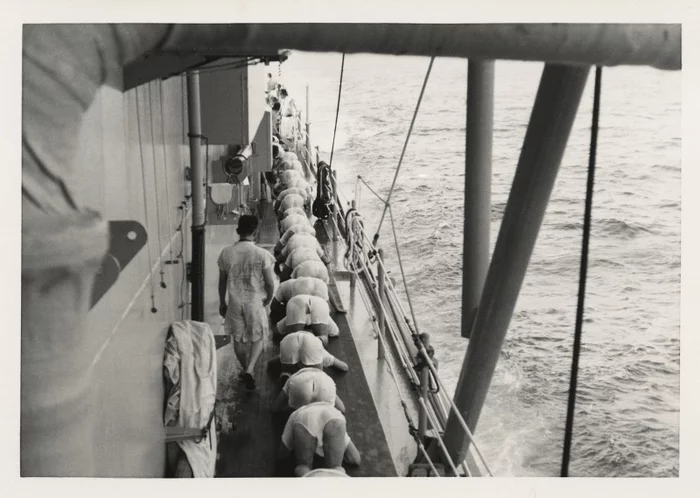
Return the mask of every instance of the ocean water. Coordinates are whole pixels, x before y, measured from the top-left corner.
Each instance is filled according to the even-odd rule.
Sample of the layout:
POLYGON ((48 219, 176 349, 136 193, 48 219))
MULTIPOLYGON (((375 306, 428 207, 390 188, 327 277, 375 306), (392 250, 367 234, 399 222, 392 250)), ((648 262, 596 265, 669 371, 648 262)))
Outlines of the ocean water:
MULTIPOLYGON (((677 476, 679 437, 680 290, 681 74, 645 68, 606 68, 603 72, 602 100, 584 329, 570 474, 574 476, 677 476)), ((569 142, 476 433, 478 443, 496 476, 558 476, 563 442, 576 305, 594 78, 592 70, 569 142)), ((460 337, 461 268, 466 97, 466 60, 440 59, 435 62, 392 200, 400 247, 421 332, 430 332, 440 360, 441 377, 454 391, 468 341, 460 337)), ((359 174, 383 197, 389 190, 429 61, 428 57, 346 56, 342 97, 333 162, 345 195, 356 198, 370 234, 375 232, 382 206, 366 188, 356 189, 359 174)), ((495 243, 541 73, 541 63, 496 62, 491 249, 495 243)), ((281 67, 281 79, 303 110, 307 83, 310 88, 310 116, 313 141, 327 161, 333 134, 341 55, 294 53, 281 67)), ((381 233, 389 263, 398 281, 400 276, 387 219, 381 233)))

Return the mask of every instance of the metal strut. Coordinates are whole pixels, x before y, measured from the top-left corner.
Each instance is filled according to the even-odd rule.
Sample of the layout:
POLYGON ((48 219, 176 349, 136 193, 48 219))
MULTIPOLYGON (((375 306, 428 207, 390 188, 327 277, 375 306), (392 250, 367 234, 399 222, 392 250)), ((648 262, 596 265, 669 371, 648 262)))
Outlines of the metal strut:
POLYGON ((494 85, 494 61, 477 61, 469 60, 468 65, 465 171, 463 250, 462 301, 461 330, 462 337, 469 338, 488 269, 490 241, 491 191, 494 85))
MULTIPOLYGON (((456 390, 454 400, 471 432, 475 430, 492 378, 545 212, 586 82, 590 67, 546 64, 543 72, 502 223, 484 286, 456 390)), ((450 413, 445 430, 445 437, 450 455, 454 461, 463 461, 470 445, 454 413, 450 413)))

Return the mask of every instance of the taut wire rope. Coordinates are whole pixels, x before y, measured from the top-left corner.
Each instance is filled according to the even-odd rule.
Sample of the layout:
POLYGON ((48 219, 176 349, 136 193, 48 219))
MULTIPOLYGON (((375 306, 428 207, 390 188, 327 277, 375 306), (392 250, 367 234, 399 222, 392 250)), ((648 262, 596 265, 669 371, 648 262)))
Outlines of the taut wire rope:
POLYGON ((599 121, 602 68, 598 66, 595 73, 595 83, 589 155, 589 165, 586 192, 579 281, 579 285, 572 361, 567 409, 564 445, 561 470, 561 477, 568 477, 576 396, 579 360, 581 347, 581 342, 587 276, 592 207, 599 121))
MULTIPOLYGON (((148 203, 146 191, 146 182, 145 165, 141 130, 140 119, 141 115, 139 101, 139 92, 137 87, 135 92, 136 108, 136 117, 138 137, 140 156, 142 180, 142 189, 144 206, 145 226, 148 231, 148 203)), ((152 274, 153 266, 151 252, 150 237, 147 237, 147 250, 149 270, 150 292, 151 306, 151 312, 156 314, 157 310, 155 306, 154 287, 152 274)))

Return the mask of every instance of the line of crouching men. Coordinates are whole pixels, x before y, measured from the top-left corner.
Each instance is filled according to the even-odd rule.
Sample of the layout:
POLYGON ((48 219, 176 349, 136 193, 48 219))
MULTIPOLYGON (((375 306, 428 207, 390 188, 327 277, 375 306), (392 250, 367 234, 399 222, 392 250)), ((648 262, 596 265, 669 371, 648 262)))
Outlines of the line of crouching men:
POLYGON ((328 290, 330 263, 316 237, 316 232, 309 217, 314 191, 305 178, 305 171, 294 152, 285 152, 275 145, 273 171, 268 176, 268 183, 273 185, 274 208, 277 216, 280 238, 274 250, 276 261, 275 270, 281 280, 270 306, 270 318, 274 341, 279 343, 279 356, 270 360, 268 368, 279 371, 281 390, 273 405, 273 412, 289 415, 283 430, 278 457, 281 461, 294 459, 295 476, 347 476, 342 465, 360 465, 360 454, 347 433, 344 403, 337 394, 335 382, 323 369, 329 367, 346 373, 348 365, 328 352, 325 346, 340 334, 338 327, 331 317, 330 304, 339 312, 345 312, 328 290))

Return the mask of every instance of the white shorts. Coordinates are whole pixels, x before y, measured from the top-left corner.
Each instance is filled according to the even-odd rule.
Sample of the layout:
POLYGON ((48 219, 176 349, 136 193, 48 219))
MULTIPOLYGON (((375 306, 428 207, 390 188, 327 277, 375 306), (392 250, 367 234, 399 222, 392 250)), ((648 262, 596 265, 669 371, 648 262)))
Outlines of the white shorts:
POLYGON ((292 169, 290 170, 283 170, 280 177, 283 184, 288 185, 292 180, 297 179, 301 179, 302 177, 300 173, 297 171, 292 169))
MULTIPOLYGON (((311 324, 305 323, 305 328, 312 332, 316 337, 324 336, 335 337, 339 337, 339 328, 331 318, 328 322, 311 324)), ((285 336, 288 326, 287 319, 283 317, 276 325, 278 333, 285 336)), ((291 325, 299 325, 299 323, 291 325)))
POLYGON ((288 365, 301 363, 306 366, 322 365, 327 354, 320 339, 319 339, 310 332, 304 331, 300 331, 288 335, 283 338, 280 344, 280 361, 284 364, 288 365))
POLYGON ((294 215, 306 216, 306 213, 303 208, 299 207, 293 207, 286 209, 282 214, 282 219, 286 218, 287 216, 294 215))
POLYGON ((310 295, 300 294, 293 297, 287 302, 286 313, 286 322, 289 325, 304 324, 310 325, 317 324, 324 324, 332 321, 330 317, 330 310, 327 302, 321 298, 310 295))
POLYGON ((318 278, 328 285, 329 279, 328 271, 325 264, 319 260, 307 260, 295 267, 290 278, 298 278, 305 277, 318 278))
MULTIPOLYGON (((284 445, 291 450, 294 448, 295 443, 293 435, 295 425, 301 425, 309 435, 316 440, 316 449, 315 453, 319 456, 324 457, 323 442, 324 431, 326 424, 335 419, 345 421, 345 417, 336 409, 332 405, 322 402, 304 406, 298 409, 291 415, 286 424, 281 438, 284 445)), ((346 429, 343 440, 344 450, 347 448, 351 441, 346 429)))
POLYGON ((312 368, 304 368, 291 376, 286 383, 283 390, 288 397, 288 403, 291 408, 296 409, 308 405, 312 403, 321 402, 327 403, 333 406, 336 400, 336 386, 332 378, 320 369, 312 368))
POLYGON ((294 207, 303 208, 305 204, 305 199, 300 195, 296 193, 292 193, 285 196, 280 202, 278 210, 282 212, 294 207))
POLYGON ((292 215, 286 217, 280 221, 280 233, 284 233, 291 227, 296 224, 300 223, 305 224, 309 226, 312 226, 309 220, 306 216, 292 214, 292 215))
POLYGON ((258 303, 247 303, 243 304, 234 302, 228 304, 227 312, 224 323, 224 329, 227 334, 231 335, 234 341, 243 343, 256 342, 262 339, 268 334, 269 326, 269 321, 266 310, 261 301, 258 303))
POLYGON ((284 159, 289 161, 290 162, 295 161, 293 160, 298 160, 298 157, 296 153, 294 152, 289 151, 284 153, 284 159))

